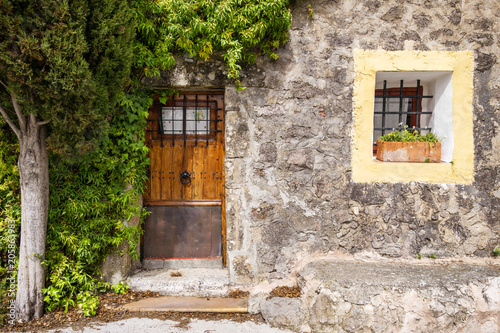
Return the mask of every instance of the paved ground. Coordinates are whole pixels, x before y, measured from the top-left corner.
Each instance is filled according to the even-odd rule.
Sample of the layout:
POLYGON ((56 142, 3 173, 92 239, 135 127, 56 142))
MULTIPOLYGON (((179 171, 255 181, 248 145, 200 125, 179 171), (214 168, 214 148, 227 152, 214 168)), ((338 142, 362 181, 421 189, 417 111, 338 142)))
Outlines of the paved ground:
POLYGON ((265 324, 257 324, 253 322, 244 322, 240 323, 227 320, 213 321, 208 321, 195 319, 188 322, 183 322, 145 318, 131 318, 111 323, 93 323, 89 326, 74 330, 71 328, 50 330, 46 332, 55 333, 71 333, 80 332, 87 333, 102 332, 136 333, 224 333, 292 333, 291 331, 272 328, 265 324))

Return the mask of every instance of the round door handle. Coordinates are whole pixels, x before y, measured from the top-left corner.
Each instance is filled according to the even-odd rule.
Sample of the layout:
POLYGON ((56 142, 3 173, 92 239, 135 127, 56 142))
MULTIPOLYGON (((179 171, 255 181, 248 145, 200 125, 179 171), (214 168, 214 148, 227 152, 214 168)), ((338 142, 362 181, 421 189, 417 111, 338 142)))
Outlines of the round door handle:
POLYGON ((189 172, 185 171, 180 174, 180 180, 183 185, 186 185, 190 183, 191 181, 191 176, 189 172))

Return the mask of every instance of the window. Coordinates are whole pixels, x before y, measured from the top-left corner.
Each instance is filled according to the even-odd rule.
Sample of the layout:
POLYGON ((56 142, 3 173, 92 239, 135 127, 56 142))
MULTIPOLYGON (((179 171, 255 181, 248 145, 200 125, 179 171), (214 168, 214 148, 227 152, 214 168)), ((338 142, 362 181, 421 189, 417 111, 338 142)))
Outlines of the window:
POLYGON ((147 133, 148 139, 153 145, 157 144, 163 147, 164 145, 179 146, 184 146, 213 145, 217 135, 223 129, 222 118, 220 114, 222 102, 220 95, 199 93, 185 93, 183 94, 169 96, 165 104, 160 103, 159 99, 155 99, 153 105, 150 109, 150 115, 148 119, 148 126, 147 133))
POLYGON ((437 135, 442 143, 442 151, 441 162, 450 163, 453 159, 453 124, 452 101, 452 71, 402 71, 396 72, 378 71, 376 75, 376 80, 374 106, 373 140, 375 143, 379 136, 395 130, 399 130, 399 124, 406 125, 410 129, 414 129, 424 135, 431 132, 437 135), (386 97, 384 97, 384 88, 386 92, 386 97))
POLYGON ((429 121, 432 111, 422 111, 422 100, 432 98, 432 96, 423 96, 423 87, 418 79, 415 87, 405 87, 404 80, 400 80, 399 88, 388 88, 387 80, 383 80, 383 89, 375 89, 374 114, 374 134, 373 138, 374 146, 374 156, 376 153, 376 143, 379 137, 389 132, 402 129, 404 127, 417 131, 424 135, 430 132, 429 121))
POLYGON ((433 112, 426 112, 422 111, 422 98, 432 98, 432 96, 422 96, 422 86, 420 86, 420 80, 418 80, 417 87, 404 87, 404 81, 400 80, 400 88, 387 88, 387 80, 384 80, 384 89, 375 89, 374 128, 374 143, 380 135, 381 136, 398 128, 402 124, 407 127, 428 132, 431 130, 428 126, 428 116, 423 119, 422 115, 429 115, 433 112))
POLYGON ((435 51, 388 51, 354 50, 355 76, 353 96, 353 133, 352 158, 353 178, 354 182, 407 182, 416 181, 434 183, 458 183, 467 184, 473 181, 474 148, 472 131, 473 61, 473 53, 468 51, 453 52, 435 51), (425 134, 430 131, 442 139, 441 160, 445 163, 390 163, 378 161, 373 158, 373 144, 379 136, 398 128, 400 123, 425 134))
POLYGON ((172 135, 176 134, 181 136, 184 132, 188 135, 208 135, 210 128, 210 109, 206 107, 179 107, 171 106, 169 107, 162 107, 162 114, 161 112, 163 134, 172 135))

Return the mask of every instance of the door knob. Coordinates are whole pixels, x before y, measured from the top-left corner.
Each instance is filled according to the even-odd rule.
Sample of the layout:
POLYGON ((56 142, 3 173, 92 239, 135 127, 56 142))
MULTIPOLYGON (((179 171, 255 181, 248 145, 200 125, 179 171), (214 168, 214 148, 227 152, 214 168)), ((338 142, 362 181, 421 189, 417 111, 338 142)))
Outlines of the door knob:
POLYGON ((191 181, 191 176, 189 172, 185 171, 180 174, 180 180, 183 185, 186 185, 190 183, 191 181))

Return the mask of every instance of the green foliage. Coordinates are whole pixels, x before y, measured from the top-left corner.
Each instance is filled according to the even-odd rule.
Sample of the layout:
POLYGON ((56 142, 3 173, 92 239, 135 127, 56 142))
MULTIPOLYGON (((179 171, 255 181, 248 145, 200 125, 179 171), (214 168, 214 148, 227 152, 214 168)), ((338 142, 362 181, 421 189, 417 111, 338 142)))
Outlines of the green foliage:
POLYGON ((497 257, 500 256, 500 249, 497 248, 493 250, 491 254, 493 257, 497 257))
POLYGON ((0 116, 0 326, 9 319, 7 317, 9 303, 13 298, 13 291, 9 290, 12 286, 8 278, 12 278, 14 282, 17 278, 17 257, 9 261, 9 251, 18 254, 19 250, 18 248, 20 220, 20 205, 19 176, 16 163, 19 149, 14 135, 0 116))
MULTIPOLYGON (((127 0, 0 0, 0 103, 19 128, 11 97, 14 96, 24 114, 34 114, 39 121, 48 121, 49 131, 48 145, 52 150, 50 158, 50 203, 45 267, 47 280, 44 292, 47 309, 80 305, 85 314, 94 314, 97 306, 96 290, 106 285, 98 283, 99 267, 108 253, 126 240, 131 254, 137 256, 135 249, 140 237, 140 228, 127 226, 125 222, 134 215, 145 216, 135 203, 146 182, 147 149, 144 144, 147 109, 152 100, 138 90, 132 95, 123 95, 122 91, 129 75, 132 62, 132 43, 135 33, 132 11, 127 0), (120 99, 120 108, 116 109, 116 99, 120 99), (126 184, 133 185, 131 190, 125 189, 126 184)), ((19 182, 16 165, 19 150, 12 133, 9 137, 4 131, 6 125, 0 122, 0 253, 2 257, 2 279, 6 269, 5 255, 8 230, 5 226, 13 223, 19 236, 19 182)))
MULTIPOLYGON (((17 169, 17 157, 19 150, 14 134, 10 130, 1 117, 0 119, 0 255, 3 268, 7 266, 7 260, 8 246, 10 242, 11 233, 9 229, 9 225, 15 225, 15 235, 19 235, 20 215, 20 204, 19 175, 17 169)), ((19 239, 16 237, 14 242, 16 245, 15 251, 18 252, 17 244, 19 239)))
POLYGON ((3 325, 6 320, 7 314, 8 309, 7 309, 9 302, 8 292, 7 281, 4 277, 5 273, 5 269, 4 268, 0 268, 0 325, 3 325))
POLYGON ((132 60, 132 44, 135 28, 132 22, 133 15, 127 0, 1 0, 0 5, 0 79, 10 90, 0 89, 0 99, 10 114, 11 119, 15 119, 9 94, 15 94, 21 109, 26 114, 35 114, 39 120, 50 121, 49 146, 60 153, 88 151, 93 145, 93 138, 108 129, 105 120, 113 111, 116 98, 122 90, 130 72, 130 67, 132 60))
POLYGON ((315 14, 314 15, 314 10, 312 8, 310 4, 308 6, 308 14, 307 18, 309 19, 313 18, 315 14))
MULTIPOLYGON (((47 271, 48 285, 43 290, 48 311, 61 306, 66 310, 71 306, 79 305, 86 316, 94 314, 98 304, 96 292, 108 285, 98 282, 99 268, 107 254, 118 247, 124 240, 128 242, 130 255, 137 259, 137 247, 141 231, 140 227, 127 226, 124 222, 135 216, 140 216, 142 220, 146 214, 136 204, 138 196, 141 194, 147 180, 146 167, 149 162, 146 156, 148 150, 144 143, 144 139, 148 106, 153 102, 144 92, 137 92, 122 97, 120 111, 116 113, 111 121, 110 135, 99 143, 99 148, 87 155, 77 164, 73 164, 58 155, 52 154, 50 176, 51 188, 46 258, 43 264, 47 271)), ((123 284, 112 287, 119 291, 125 290, 123 284)))
POLYGON ((435 143, 441 141, 433 133, 429 133, 425 135, 422 135, 417 131, 408 130, 406 125, 404 126, 400 125, 400 131, 394 131, 385 135, 379 137, 378 140, 389 142, 428 142, 435 143))
POLYGON ((126 294, 129 289, 129 286, 125 283, 122 281, 115 285, 114 285, 110 287, 114 290, 115 294, 126 294))
POLYGON ((287 42, 288 30, 291 26, 291 13, 288 7, 291 0, 225 0, 221 1, 207 0, 168 0, 158 1, 141 0, 133 2, 137 24, 137 36, 134 51, 136 56, 134 62, 136 68, 140 70, 139 79, 142 75, 151 76, 158 76, 161 70, 171 68, 175 63, 175 54, 187 55, 205 60, 209 59, 213 54, 221 52, 228 70, 228 77, 235 79, 239 88, 239 74, 242 62, 253 63, 259 54, 268 54, 271 59, 278 59, 275 49, 287 42))
MULTIPOLYGON (((46 257, 43 264, 47 273, 47 286, 44 290, 46 307, 49 311, 59 307, 66 309, 72 306, 80 306, 85 315, 94 315, 98 305, 97 292, 112 288, 117 292, 124 293, 128 287, 124 283, 114 286, 99 281, 99 268, 106 255, 118 247, 124 241, 128 242, 130 255, 136 258, 141 228, 128 226, 123 222, 135 215, 144 218, 145 214, 136 204, 137 196, 141 194, 146 182, 147 148, 144 144, 147 110, 152 101, 144 91, 134 91, 134 93, 122 96, 120 100, 121 105, 111 121, 109 136, 100 141, 97 149, 88 154, 77 165, 56 154, 51 154, 50 185, 50 203, 46 257), (134 187, 127 190, 126 184, 130 184, 134 187)), ((12 132, 6 128, 5 123, 0 119, 0 252, 2 260, 0 270, 0 302, 5 303, 9 301, 5 290, 8 286, 5 278, 11 275, 7 273, 8 223, 14 223, 18 236, 20 216, 19 180, 16 165, 18 146, 12 132)), ((19 253, 17 246, 20 239, 16 238, 16 254, 19 253)), ((6 315, 0 311, 0 320, 6 315)), ((1 307, 3 312, 7 307, 1 307)))
POLYGON ((432 253, 426 256, 431 259, 436 259, 435 255, 433 254, 435 253, 432 253))
POLYGON ((9 289, 11 285, 7 278, 17 279, 17 260, 8 259, 9 250, 15 254, 19 253, 18 244, 18 240, 20 221, 20 205, 19 176, 17 170, 17 156, 19 151, 15 136, 3 120, 0 117, 0 326, 6 319, 9 302, 12 298, 9 289))
POLYGON ((86 292, 82 292, 77 295, 77 302, 82 310, 84 316, 94 316, 99 305, 99 301, 97 296, 93 294, 89 291, 84 291, 86 292))

